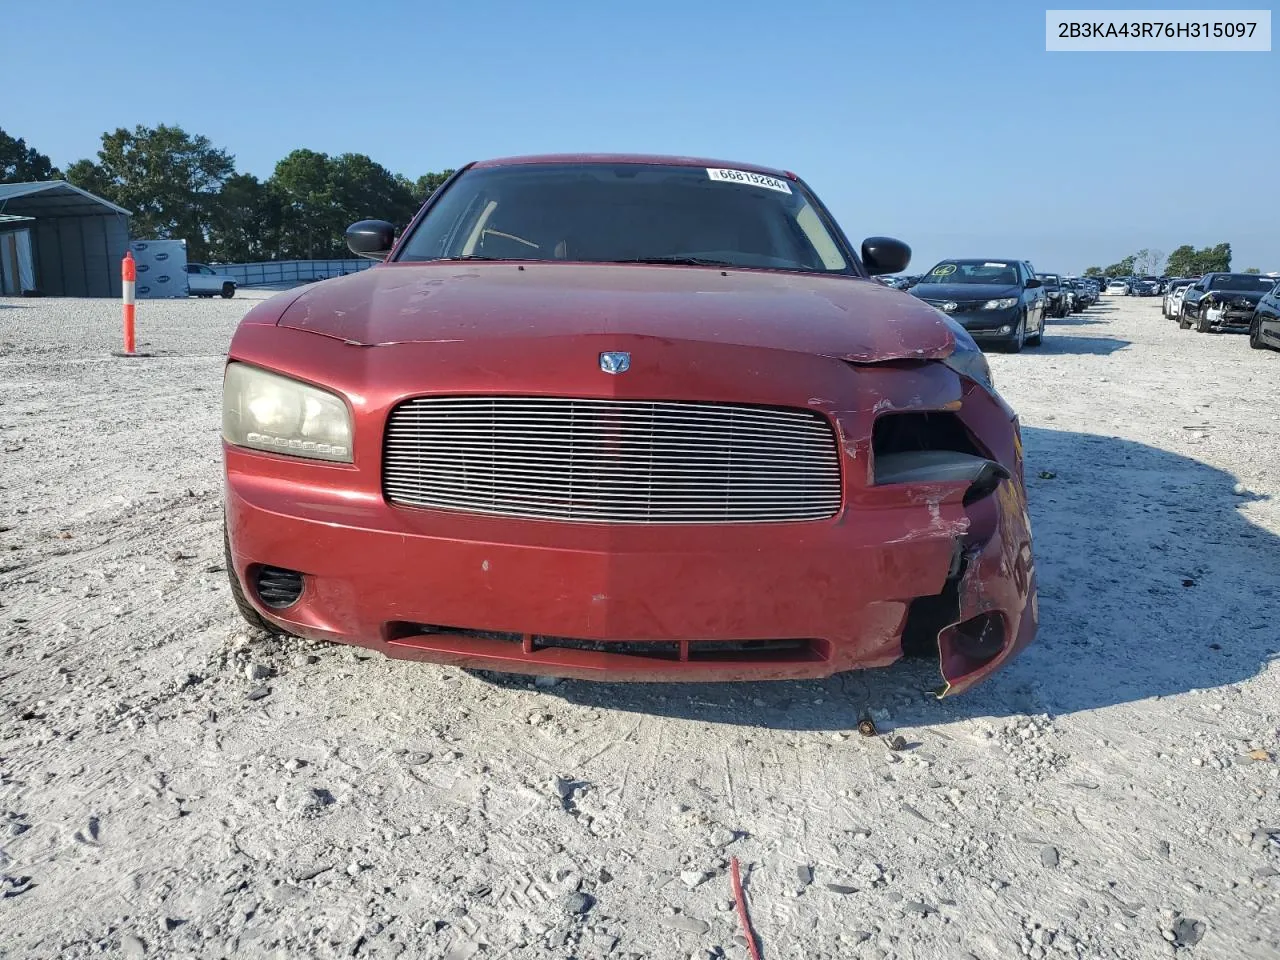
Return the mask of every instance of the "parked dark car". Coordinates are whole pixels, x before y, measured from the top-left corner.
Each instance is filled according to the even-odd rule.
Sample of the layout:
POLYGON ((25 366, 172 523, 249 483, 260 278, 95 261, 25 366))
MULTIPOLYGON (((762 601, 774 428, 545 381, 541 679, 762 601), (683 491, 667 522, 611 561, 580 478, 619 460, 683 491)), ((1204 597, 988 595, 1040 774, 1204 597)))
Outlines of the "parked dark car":
POLYGON ((1050 273, 1037 273, 1036 277, 1042 281, 1046 297, 1046 316, 1051 316, 1058 319, 1065 318, 1069 312, 1068 300, 1059 275, 1050 273))
POLYGON ((1074 279, 1065 279, 1061 282, 1065 288, 1070 291, 1071 297, 1071 312, 1076 313, 1082 312, 1089 304, 1083 285, 1078 280, 1074 279))
POLYGON ((1250 346, 1256 349, 1270 348, 1280 351, 1280 283, 1274 278, 1257 278, 1263 280, 1268 280, 1273 283, 1273 288, 1261 298, 1256 308, 1249 327, 1250 346))
POLYGON ((1098 298, 1098 291, 1095 283, 1091 279, 1083 278, 1076 278, 1076 283, 1078 288, 1083 295, 1086 307, 1091 306, 1097 302, 1098 298))
POLYGON ((979 344, 991 343, 1014 352, 1020 351, 1024 345, 1037 345, 1042 341, 1048 300, 1041 280, 1036 277, 1029 262, 1012 259, 951 259, 938 262, 909 292, 957 320, 979 344))
POLYGON ((1276 279, 1250 274, 1215 272, 1205 275, 1187 291, 1183 299, 1179 323, 1181 329, 1195 328, 1199 332, 1229 331, 1246 332, 1250 329, 1254 314, 1262 298, 1274 288, 1276 279))

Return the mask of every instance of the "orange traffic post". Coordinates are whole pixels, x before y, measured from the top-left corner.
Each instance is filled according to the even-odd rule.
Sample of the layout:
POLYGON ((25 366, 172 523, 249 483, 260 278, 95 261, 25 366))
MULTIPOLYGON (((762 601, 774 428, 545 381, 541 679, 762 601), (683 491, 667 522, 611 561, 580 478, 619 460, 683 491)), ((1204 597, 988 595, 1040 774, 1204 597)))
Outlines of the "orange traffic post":
POLYGON ((122 264, 123 318, 124 354, 130 356, 135 354, 136 350, 135 330, 136 310, 136 265, 131 251, 126 251, 122 264))

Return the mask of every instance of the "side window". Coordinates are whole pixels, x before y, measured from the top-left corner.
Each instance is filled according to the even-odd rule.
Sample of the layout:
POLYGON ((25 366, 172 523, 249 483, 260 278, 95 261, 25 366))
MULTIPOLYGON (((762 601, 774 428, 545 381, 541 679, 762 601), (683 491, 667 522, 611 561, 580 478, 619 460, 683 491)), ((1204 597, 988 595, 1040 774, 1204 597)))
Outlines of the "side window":
POLYGON ((188 263, 186 267, 186 272, 189 274, 195 274, 199 273, 199 269, 197 265, 188 263))

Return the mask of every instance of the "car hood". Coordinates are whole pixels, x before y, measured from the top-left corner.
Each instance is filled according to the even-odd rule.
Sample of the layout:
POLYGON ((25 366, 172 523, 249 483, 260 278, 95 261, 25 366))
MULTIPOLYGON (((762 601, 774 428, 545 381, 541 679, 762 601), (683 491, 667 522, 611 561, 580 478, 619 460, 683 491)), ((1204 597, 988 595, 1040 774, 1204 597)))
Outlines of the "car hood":
POLYGON ((1214 300, 1228 303, 1242 301, 1247 301, 1256 305, 1266 295, 1266 291, 1257 290, 1251 291, 1231 290, 1213 290, 1208 293, 1214 300))
POLYGON ((964 284, 919 284, 910 291, 916 297, 934 302, 952 300, 959 302, 969 302, 1010 297, 1020 297, 1021 289, 1018 285, 962 283, 964 284))
POLYGON ((952 354, 956 338, 942 314, 910 296, 872 281, 789 273, 640 265, 475 263, 437 262, 424 264, 390 264, 316 284, 291 303, 278 324, 363 345, 490 340, 617 333, 768 348, 836 357, 866 363, 909 358, 938 359, 952 354))

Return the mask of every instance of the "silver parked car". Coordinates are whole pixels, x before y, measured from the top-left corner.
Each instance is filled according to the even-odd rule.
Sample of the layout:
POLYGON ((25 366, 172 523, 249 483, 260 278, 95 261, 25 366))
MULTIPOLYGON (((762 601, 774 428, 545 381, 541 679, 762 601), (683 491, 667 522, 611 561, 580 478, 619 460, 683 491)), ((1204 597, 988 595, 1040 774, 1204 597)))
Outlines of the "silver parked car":
POLYGON ((1175 320, 1180 318, 1182 299, 1186 292, 1186 288, 1194 284, 1198 278, 1176 278, 1169 281, 1164 297, 1163 308, 1164 317, 1175 320))
POLYGON ((188 261, 187 267, 189 290, 190 295, 207 298, 218 296, 229 299, 235 295, 237 285, 234 279, 226 275, 217 273, 214 269, 204 264, 188 261))

